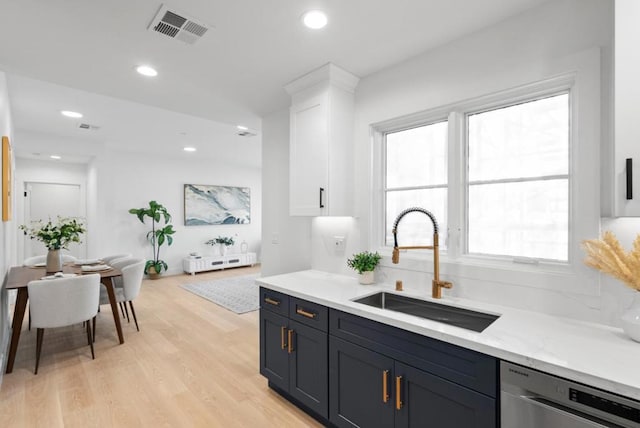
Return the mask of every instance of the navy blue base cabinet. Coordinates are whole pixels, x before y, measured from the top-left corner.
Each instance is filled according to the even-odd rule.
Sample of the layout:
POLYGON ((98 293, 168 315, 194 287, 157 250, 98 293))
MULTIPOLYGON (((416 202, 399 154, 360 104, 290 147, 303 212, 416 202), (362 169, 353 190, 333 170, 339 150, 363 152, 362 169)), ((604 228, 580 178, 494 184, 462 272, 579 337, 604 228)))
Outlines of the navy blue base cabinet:
POLYGON ((327 332, 328 318, 327 308, 309 302, 261 289, 260 328, 260 373, 269 379, 270 383, 286 393, 313 412, 315 417, 328 419, 328 336, 327 332))
POLYGON ((498 407, 498 360, 483 354, 353 315, 281 294, 262 289, 261 296, 263 302, 260 319, 261 373, 267 377, 270 385, 327 425, 349 428, 401 427, 440 428, 499 428, 498 407), (265 298, 279 304, 269 306, 265 298))

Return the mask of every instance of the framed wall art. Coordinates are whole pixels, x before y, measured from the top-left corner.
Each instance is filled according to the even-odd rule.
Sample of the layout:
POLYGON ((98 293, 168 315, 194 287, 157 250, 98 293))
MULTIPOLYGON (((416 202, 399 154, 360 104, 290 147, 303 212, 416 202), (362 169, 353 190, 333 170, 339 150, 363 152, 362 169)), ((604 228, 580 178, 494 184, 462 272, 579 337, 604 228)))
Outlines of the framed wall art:
POLYGON ((186 226, 203 225, 248 224, 251 219, 250 188, 242 187, 207 185, 184 184, 184 219, 186 226))
POLYGON ((13 177, 12 176, 12 165, 11 160, 12 156, 10 143, 8 136, 2 136, 2 221, 10 221, 12 217, 12 200, 11 193, 13 177))

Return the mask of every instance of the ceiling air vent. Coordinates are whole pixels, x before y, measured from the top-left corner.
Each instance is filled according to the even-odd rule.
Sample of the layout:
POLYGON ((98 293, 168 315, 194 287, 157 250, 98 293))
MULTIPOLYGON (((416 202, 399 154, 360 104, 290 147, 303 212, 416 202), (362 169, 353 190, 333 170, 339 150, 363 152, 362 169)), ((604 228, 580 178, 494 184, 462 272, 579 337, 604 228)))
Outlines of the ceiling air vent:
POLYGON ((98 126, 93 125, 85 123, 80 123, 79 126, 80 129, 91 130, 96 131, 100 129, 100 127, 98 126))
POLYGON ((202 23, 198 23, 193 19, 184 14, 176 12, 175 10, 170 10, 163 4, 158 12, 148 27, 148 31, 153 31, 189 44, 193 44, 203 36, 211 27, 202 23))

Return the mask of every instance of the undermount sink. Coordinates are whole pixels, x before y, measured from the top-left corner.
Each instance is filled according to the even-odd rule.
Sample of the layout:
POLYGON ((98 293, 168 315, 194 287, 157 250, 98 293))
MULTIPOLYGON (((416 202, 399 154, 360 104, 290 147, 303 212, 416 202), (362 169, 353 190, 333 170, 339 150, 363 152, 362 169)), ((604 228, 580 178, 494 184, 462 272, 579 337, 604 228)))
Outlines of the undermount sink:
POLYGON ((478 332, 482 332, 500 316, 450 306, 385 292, 378 293, 353 300, 355 302, 386 310, 394 311, 432 320, 478 332))

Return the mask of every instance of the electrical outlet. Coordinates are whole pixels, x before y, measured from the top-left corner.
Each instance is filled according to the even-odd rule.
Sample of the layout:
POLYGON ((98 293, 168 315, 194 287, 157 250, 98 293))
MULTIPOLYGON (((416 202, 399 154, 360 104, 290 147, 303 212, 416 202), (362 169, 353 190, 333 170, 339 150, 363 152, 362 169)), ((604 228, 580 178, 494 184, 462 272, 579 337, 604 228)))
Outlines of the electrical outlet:
POLYGON ((343 253, 345 250, 346 243, 345 242, 345 237, 343 236, 335 236, 333 237, 334 245, 334 251, 337 253, 343 253))

